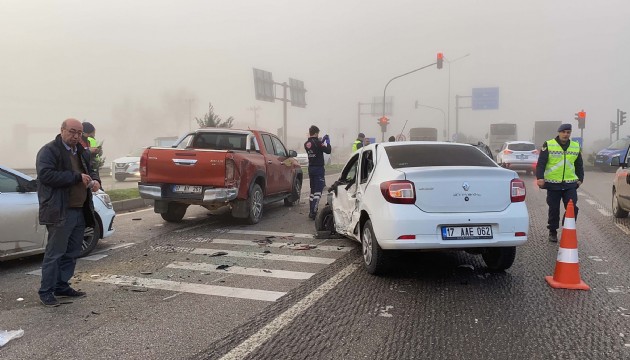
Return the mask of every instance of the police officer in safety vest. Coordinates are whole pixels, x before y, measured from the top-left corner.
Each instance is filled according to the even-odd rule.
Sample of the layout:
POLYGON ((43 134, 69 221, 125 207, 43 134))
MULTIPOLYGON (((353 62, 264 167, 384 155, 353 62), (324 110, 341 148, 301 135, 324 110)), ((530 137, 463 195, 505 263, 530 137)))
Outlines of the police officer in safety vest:
POLYGON ((558 242, 557 233, 559 226, 560 200, 562 199, 566 210, 569 200, 573 200, 576 220, 578 215, 577 198, 577 188, 582 184, 584 177, 583 162, 579 143, 570 140, 572 128, 571 124, 562 124, 558 129, 558 136, 545 142, 542 146, 536 169, 537 185, 542 189, 547 189, 548 219, 549 241, 558 242))
POLYGON ((363 147, 365 140, 365 136, 363 133, 359 133, 357 139, 353 142, 352 147, 352 152, 356 152, 359 148, 363 147))

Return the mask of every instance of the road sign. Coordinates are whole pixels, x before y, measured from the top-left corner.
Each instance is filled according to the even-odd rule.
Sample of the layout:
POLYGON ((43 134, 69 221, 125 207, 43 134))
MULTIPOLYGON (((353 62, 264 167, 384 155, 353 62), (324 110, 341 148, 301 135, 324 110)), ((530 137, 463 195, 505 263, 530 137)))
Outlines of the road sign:
POLYGON ((255 92, 255 96, 257 100, 265 101, 274 102, 275 98, 275 91, 273 78, 271 72, 266 71, 254 68, 253 70, 254 78, 255 92))
POLYGON ((581 148, 582 148, 583 138, 581 137, 571 137, 571 140, 579 143, 580 147, 581 148))
POLYGON ((291 105, 293 106, 305 108, 306 107, 305 94, 306 90, 304 87, 304 82, 300 80, 289 78, 289 85, 291 101, 291 105))
POLYGON ((478 110, 499 109, 499 87, 492 87, 490 88, 472 88, 472 110, 478 110))

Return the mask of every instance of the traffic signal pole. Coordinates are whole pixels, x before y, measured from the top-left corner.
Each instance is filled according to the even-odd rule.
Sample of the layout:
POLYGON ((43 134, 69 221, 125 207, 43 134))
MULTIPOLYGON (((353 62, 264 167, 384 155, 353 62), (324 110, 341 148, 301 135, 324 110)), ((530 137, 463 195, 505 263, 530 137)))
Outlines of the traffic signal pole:
MULTIPOLYGON (((416 72, 421 70, 432 66, 438 64, 437 60, 436 62, 413 70, 403 74, 394 77, 387 82, 384 88, 383 95, 383 103, 382 116, 384 119, 385 115, 385 107, 386 91, 389 84, 394 80, 399 78, 416 72)), ((384 142, 385 133, 386 129, 385 127, 382 127, 382 142, 384 142)))

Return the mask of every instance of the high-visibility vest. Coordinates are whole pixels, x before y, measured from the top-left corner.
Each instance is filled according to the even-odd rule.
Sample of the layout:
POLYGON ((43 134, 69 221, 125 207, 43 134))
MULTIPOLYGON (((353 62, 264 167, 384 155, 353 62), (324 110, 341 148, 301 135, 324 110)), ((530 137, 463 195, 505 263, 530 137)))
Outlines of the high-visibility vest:
POLYGON ((578 142, 570 141, 569 146, 565 152, 555 138, 546 142, 549 155, 544 174, 544 181, 551 183, 574 183, 579 180, 575 172, 575 168, 574 164, 577 159, 580 152, 580 146, 578 142))
POLYGON ((362 143, 360 140, 355 140, 355 141, 352 145, 352 151, 355 152, 358 150, 358 145, 362 143))

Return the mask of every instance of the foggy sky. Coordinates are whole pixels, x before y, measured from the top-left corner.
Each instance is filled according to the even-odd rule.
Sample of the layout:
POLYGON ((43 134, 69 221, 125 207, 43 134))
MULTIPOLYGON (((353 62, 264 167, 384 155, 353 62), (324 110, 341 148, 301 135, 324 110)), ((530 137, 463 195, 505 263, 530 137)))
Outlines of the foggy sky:
MULTIPOLYGON (((521 139, 530 140, 534 120, 560 120, 575 124, 574 113, 584 108, 587 114, 586 143, 609 137, 609 122, 616 120, 616 108, 630 111, 630 48, 630 3, 619 0, 603 2, 585 1, 367 1, 160 1, 150 0, 93 2, 77 1, 31 1, 7 0, 0 2, 0 116, 4 130, 0 134, 0 163, 16 167, 33 167, 36 150, 58 133, 60 123, 69 116, 95 124, 98 139, 103 141, 108 162, 142 145, 151 145, 154 137, 180 135, 189 129, 191 117, 202 117, 210 100, 219 116, 234 116, 236 128, 254 127, 254 113, 247 108, 259 105, 258 127, 275 133, 282 124, 282 102, 262 102, 254 99, 252 67, 270 71, 277 83, 293 78, 305 81, 307 108, 289 107, 289 148, 300 150, 309 125, 315 124, 331 135, 333 146, 349 146, 357 132, 357 105, 381 96, 386 82, 393 77, 434 62, 437 51, 452 59, 471 54, 451 64, 450 133, 455 131, 455 95, 470 95, 473 87, 500 87, 500 110, 460 110, 459 132, 482 139, 492 122, 517 122, 521 139)), ((414 109, 415 102, 448 111, 449 64, 440 70, 432 67, 391 82, 386 95, 394 97, 394 114, 386 137, 400 132, 402 127, 433 126, 442 134, 444 120, 441 112, 427 108, 414 109)), ((380 130, 373 116, 363 114, 361 128, 368 136, 380 137, 380 130)), ((621 136, 630 135, 630 124, 622 127, 621 136)))

